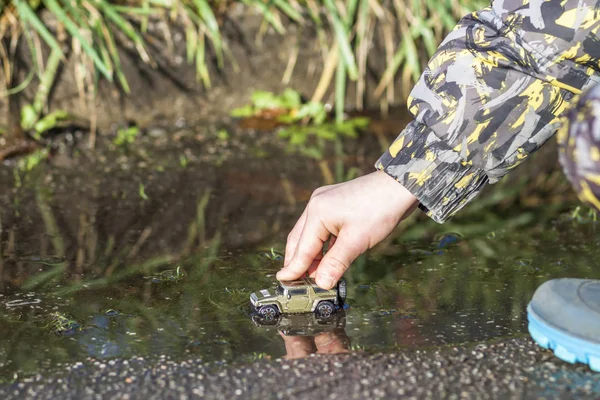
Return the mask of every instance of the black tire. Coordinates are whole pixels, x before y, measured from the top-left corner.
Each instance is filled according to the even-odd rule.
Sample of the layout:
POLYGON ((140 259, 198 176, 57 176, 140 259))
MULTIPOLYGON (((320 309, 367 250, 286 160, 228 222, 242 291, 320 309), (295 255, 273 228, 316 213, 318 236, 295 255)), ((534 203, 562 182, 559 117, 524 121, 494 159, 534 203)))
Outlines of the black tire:
POLYGON ((274 305, 266 305, 259 308, 258 312, 262 318, 268 321, 273 320, 279 315, 279 311, 277 307, 274 305))
POLYGON ((342 306, 345 302, 347 294, 347 288, 345 280, 341 279, 340 280, 337 285, 338 299, 339 305, 342 306))
POLYGON ((335 306, 332 302, 328 301, 321 301, 317 306, 315 310, 316 316, 319 318, 329 318, 335 311, 335 306))

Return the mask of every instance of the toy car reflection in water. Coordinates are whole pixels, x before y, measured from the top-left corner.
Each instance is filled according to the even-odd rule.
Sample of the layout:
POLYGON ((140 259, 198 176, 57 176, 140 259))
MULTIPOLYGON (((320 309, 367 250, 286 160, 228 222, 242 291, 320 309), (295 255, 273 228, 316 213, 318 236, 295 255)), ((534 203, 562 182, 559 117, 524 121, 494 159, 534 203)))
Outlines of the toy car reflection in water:
POLYGON ((345 311, 342 309, 326 318, 319 317, 314 313, 282 314, 273 319, 268 320, 256 314, 251 317, 256 326, 267 330, 276 329, 284 342, 285 348, 285 354, 284 358, 289 359, 303 358, 312 354, 331 354, 348 353, 350 346, 350 339, 345 331, 346 321, 345 311))
POLYGON ((277 330, 285 336, 316 336, 323 333, 335 330, 344 330, 346 325, 346 316, 344 310, 340 310, 328 317, 319 317, 314 313, 282 314, 272 319, 263 318, 259 313, 252 316, 252 320, 257 327, 272 328, 277 330))
POLYGON ((257 313, 265 320, 273 320, 282 314, 305 313, 314 313, 319 317, 323 317, 327 318, 343 307, 344 302, 346 298, 346 282, 341 279, 334 288, 329 290, 323 289, 316 285, 315 279, 306 277, 299 280, 291 281, 281 281, 274 290, 264 289, 251 294, 250 299, 252 305, 257 313))

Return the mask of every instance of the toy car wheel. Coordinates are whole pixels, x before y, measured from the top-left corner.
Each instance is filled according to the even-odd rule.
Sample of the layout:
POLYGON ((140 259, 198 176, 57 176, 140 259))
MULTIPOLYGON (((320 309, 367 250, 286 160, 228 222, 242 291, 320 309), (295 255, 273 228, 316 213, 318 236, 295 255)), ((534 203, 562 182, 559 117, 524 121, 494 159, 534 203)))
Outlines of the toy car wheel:
POLYGON ((327 318, 331 316, 334 312, 335 311, 335 307, 333 303, 328 301, 322 301, 317 305, 316 312, 317 317, 322 318, 327 318))
POLYGON ((338 301, 340 305, 343 305, 346 299, 347 293, 347 289, 345 280, 341 279, 338 283, 337 287, 338 297, 338 301))
POLYGON ((264 319, 269 320, 275 319, 278 315, 279 311, 277 307, 273 305, 266 305, 261 307, 258 311, 258 312, 264 319))

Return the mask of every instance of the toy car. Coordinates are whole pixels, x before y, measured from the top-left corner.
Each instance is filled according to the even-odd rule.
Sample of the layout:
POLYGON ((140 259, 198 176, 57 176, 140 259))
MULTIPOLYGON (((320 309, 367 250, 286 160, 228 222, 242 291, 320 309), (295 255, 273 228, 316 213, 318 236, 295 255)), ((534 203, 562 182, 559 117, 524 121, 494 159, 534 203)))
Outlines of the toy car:
POLYGON ((263 318, 271 320, 284 313, 300 313, 313 312, 319 317, 327 318, 343 306, 346 298, 346 282, 341 279, 333 289, 327 290, 323 289, 317 286, 314 279, 306 277, 295 281, 282 281, 276 286, 275 290, 270 290, 264 289, 251 294, 250 299, 252 305, 258 314, 263 318))

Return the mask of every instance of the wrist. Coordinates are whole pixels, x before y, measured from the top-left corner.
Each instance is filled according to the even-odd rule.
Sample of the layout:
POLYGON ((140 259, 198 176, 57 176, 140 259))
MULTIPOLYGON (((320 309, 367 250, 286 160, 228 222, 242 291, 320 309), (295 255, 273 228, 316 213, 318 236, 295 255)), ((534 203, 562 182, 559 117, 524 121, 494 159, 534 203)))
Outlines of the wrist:
POLYGON ((380 194, 388 201, 391 202, 393 208, 400 221, 406 218, 414 212, 419 205, 419 199, 415 196, 399 182, 393 177, 384 171, 379 170, 372 173, 377 181, 378 186, 382 188, 383 193, 380 194))

